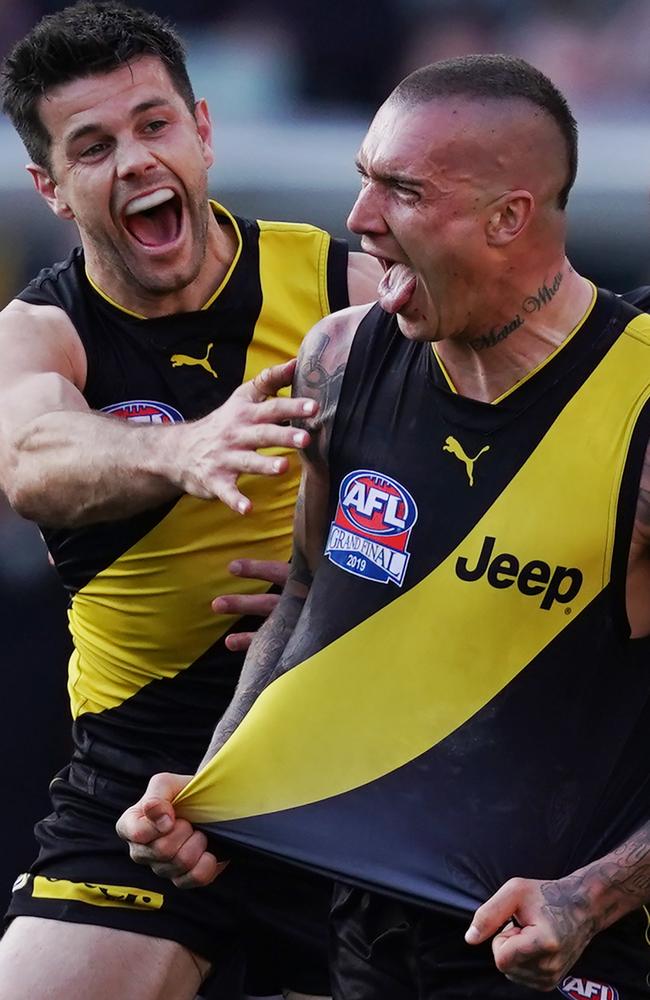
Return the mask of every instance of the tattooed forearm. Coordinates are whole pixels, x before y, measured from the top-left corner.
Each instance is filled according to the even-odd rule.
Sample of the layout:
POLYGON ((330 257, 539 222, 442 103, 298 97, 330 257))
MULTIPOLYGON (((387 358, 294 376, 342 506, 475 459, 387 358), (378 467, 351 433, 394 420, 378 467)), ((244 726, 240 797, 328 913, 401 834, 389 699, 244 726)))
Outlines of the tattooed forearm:
POLYGON ((305 597, 287 593, 286 588, 281 600, 269 618, 256 634, 248 652, 239 682, 233 700, 218 724, 203 762, 214 756, 239 725, 263 690, 282 672, 281 659, 283 651, 295 628, 305 601, 305 597))
POLYGON ((553 300, 561 285, 563 278, 563 271, 558 271, 550 283, 542 282, 535 293, 526 297, 521 304, 521 312, 517 312, 511 320, 499 327, 494 327, 486 333, 469 341, 469 345, 477 352, 494 346, 501 342, 526 323, 521 313, 532 314, 540 311, 553 300))
POLYGON ((601 876, 608 885, 625 894, 637 897, 639 905, 650 902, 650 823, 644 826, 603 861, 601 865, 601 876))

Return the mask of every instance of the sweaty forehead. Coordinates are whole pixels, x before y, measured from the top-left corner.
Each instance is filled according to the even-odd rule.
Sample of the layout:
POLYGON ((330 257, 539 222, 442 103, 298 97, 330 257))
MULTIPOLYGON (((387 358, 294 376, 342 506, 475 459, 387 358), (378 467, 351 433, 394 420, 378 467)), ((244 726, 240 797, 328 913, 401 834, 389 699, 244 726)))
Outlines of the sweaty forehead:
POLYGON ((412 105, 389 99, 379 110, 362 145, 361 159, 377 170, 390 169, 395 164, 419 173, 442 173, 451 177, 465 177, 488 183, 522 186, 535 162, 545 160, 552 144, 552 155, 557 156, 559 135, 552 119, 541 109, 524 100, 471 99, 462 97, 446 97, 412 105))

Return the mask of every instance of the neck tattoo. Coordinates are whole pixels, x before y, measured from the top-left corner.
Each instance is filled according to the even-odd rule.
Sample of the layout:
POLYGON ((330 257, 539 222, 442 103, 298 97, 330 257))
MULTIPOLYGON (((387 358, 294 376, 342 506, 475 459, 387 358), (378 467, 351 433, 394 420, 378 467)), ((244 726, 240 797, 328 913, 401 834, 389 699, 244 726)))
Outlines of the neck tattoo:
POLYGON ((539 312, 553 300, 559 289, 563 279, 563 271, 558 271, 549 284, 543 282, 533 294, 526 296, 521 305, 521 312, 517 312, 511 320, 499 327, 494 327, 485 334, 468 341, 470 347, 477 352, 494 346, 503 341, 523 325, 525 320, 520 313, 531 314, 539 312))

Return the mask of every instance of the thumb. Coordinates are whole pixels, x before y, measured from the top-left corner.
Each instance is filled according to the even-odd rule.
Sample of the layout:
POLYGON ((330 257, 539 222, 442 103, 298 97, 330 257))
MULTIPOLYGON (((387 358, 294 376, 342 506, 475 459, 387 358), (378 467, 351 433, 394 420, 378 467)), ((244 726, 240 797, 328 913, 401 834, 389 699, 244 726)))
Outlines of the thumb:
POLYGON ((477 945, 482 943, 498 933, 511 919, 517 904, 515 888, 512 884, 515 880, 510 880, 491 897, 475 911, 471 924, 465 935, 465 941, 471 945, 477 945))
POLYGON ((163 773, 152 776, 142 800, 142 813, 160 834, 169 833, 173 827, 176 817, 175 811, 172 803, 175 797, 189 782, 192 776, 167 773, 163 773))

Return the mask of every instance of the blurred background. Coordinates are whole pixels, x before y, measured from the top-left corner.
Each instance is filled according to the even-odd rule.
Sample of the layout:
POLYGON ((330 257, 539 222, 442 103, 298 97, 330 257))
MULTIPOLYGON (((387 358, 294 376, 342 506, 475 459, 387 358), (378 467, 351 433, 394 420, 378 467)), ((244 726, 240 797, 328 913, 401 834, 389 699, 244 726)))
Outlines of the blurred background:
MULTIPOLYGON (((190 73, 197 95, 208 98, 216 128, 216 164, 212 172, 212 193, 237 213, 254 217, 310 221, 344 237, 346 216, 358 188, 353 158, 374 110, 399 79, 418 66, 440 58, 472 52, 508 52, 525 58, 547 73, 566 95, 581 125, 579 178, 569 203, 571 256, 579 270, 619 292, 650 281, 650 119, 650 0, 326 0, 221 0, 163 0, 139 5, 173 19, 187 40, 190 73)), ((36 529, 13 515, 0 495, 0 633, 2 640, 2 790, 6 818, 0 855, 0 895, 7 895, 13 880, 32 860, 31 824, 49 809, 46 795, 49 778, 67 760, 67 739, 65 602, 36 529)), ((7 121, 0 120, 0 307, 4 305, 43 266, 64 257, 77 240, 74 226, 55 219, 34 192, 24 168, 27 156, 7 121)), ((0 0, 0 56, 42 16, 66 5, 38 0, 0 0)))

